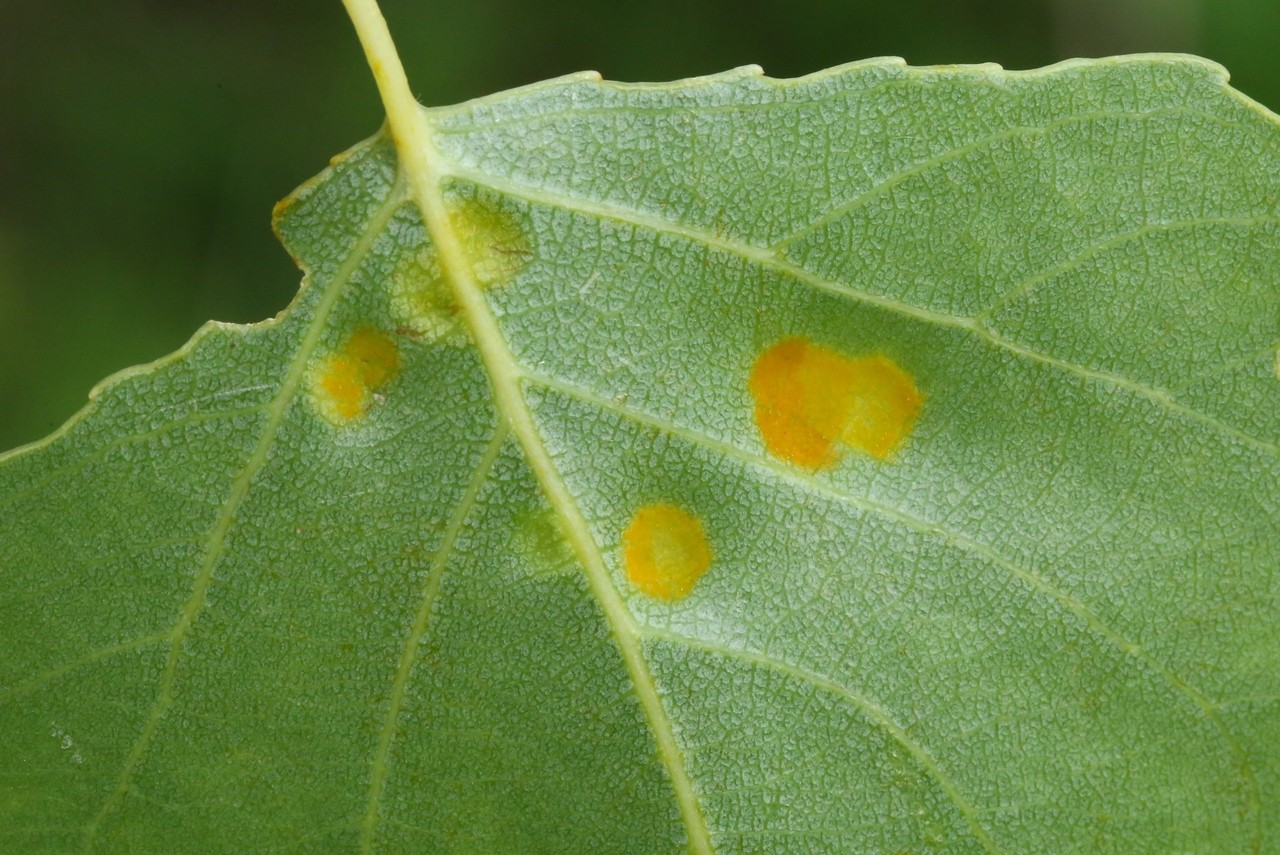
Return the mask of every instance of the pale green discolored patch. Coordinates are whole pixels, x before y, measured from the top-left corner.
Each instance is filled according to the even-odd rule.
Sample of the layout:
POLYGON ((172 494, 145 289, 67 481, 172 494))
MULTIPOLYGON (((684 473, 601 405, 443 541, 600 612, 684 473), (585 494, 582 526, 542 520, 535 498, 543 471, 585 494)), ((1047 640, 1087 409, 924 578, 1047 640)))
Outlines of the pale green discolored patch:
POLYGON ((539 506, 533 509, 526 509, 517 515, 511 549, 522 561, 528 573, 534 575, 573 573, 579 569, 577 561, 563 531, 562 524, 552 508, 545 506, 539 506))
MULTIPOLYGON (((394 316, 406 333, 423 338, 425 343, 441 342, 463 347, 468 341, 459 307, 441 268, 437 252, 424 233, 418 231, 413 249, 405 253, 391 276, 389 288, 394 316)), ((449 198, 450 221, 469 257, 474 259, 474 273, 478 284, 486 288, 507 284, 518 274, 530 255, 528 241, 515 217, 486 196, 458 194, 449 198)))
POLYGON ((422 337, 426 343, 444 342, 458 346, 465 346, 467 338, 452 295, 442 275, 434 250, 426 242, 405 254, 393 272, 389 283, 392 311, 401 329, 411 334, 422 337))
POLYGON ((1137 57, 1014 73, 993 67, 918 69, 879 59, 784 82, 748 69, 676 84, 629 86, 580 75, 422 115, 374 46, 394 132, 359 145, 280 207, 277 227, 307 276, 297 300, 276 320, 251 327, 208 326, 177 356, 103 384, 84 415, 0 468, 0 757, 0 850, 26 852, 1124 852, 1266 852, 1275 847, 1280 787, 1280 398, 1274 351, 1280 336, 1280 131, 1273 116, 1231 91, 1217 66, 1187 57, 1137 57), (751 376, 762 355, 790 341, 800 370, 766 371, 768 406, 819 437, 806 458, 762 428, 751 376), (849 453, 849 393, 871 373, 879 416, 859 422, 864 453, 849 453), (654 567, 696 571, 649 593, 628 567, 628 544, 654 567), (315 405, 342 358, 335 398, 352 416, 315 405))
POLYGON ((515 214, 502 203, 500 195, 476 193, 465 186, 460 186, 455 193, 449 193, 444 197, 451 230, 461 249, 468 259, 471 273, 476 284, 485 289, 508 283, 519 273, 533 255, 529 240, 515 214))

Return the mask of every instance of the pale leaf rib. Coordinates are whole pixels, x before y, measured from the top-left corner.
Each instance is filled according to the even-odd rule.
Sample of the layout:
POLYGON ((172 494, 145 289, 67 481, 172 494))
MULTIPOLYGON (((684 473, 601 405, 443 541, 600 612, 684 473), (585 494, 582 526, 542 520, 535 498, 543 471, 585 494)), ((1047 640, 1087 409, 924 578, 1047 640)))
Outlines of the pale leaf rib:
POLYGON ((1107 118, 1112 118, 1144 122, 1152 118, 1179 115, 1193 116, 1202 120, 1229 127, 1229 121, 1220 116, 1183 106, 1141 111, 1097 110, 1075 113, 1043 124, 1014 126, 985 136, 963 145, 946 150, 891 175, 839 206, 829 211, 803 227, 773 244, 771 249, 779 251, 807 235, 815 232, 857 209, 872 199, 887 192, 902 182, 940 165, 963 157, 1000 141, 1026 136, 1042 135, 1072 124, 1089 122, 1107 118))
POLYGON ((1090 245, 1061 262, 1015 284, 1007 291, 973 316, 973 320, 984 325, 993 314, 1014 302, 1043 283, 1079 267, 1088 261, 1107 252, 1156 233, 1186 230, 1204 226, 1227 226, 1249 228, 1280 223, 1280 217, 1272 213, 1246 217, 1197 217, 1161 222, 1151 222, 1090 245))
POLYGON ((972 320, 918 306, 889 297, 858 289, 844 283, 824 279, 782 259, 771 250, 642 212, 591 199, 579 198, 521 184, 459 167, 450 168, 449 176, 502 195, 545 207, 562 210, 599 220, 615 222, 638 229, 675 236, 780 273, 842 297, 882 308, 900 315, 940 326, 974 330, 972 320))
POLYGON ((1031 569, 1001 555, 993 547, 968 534, 948 527, 944 522, 923 519, 905 511, 844 490, 780 462, 624 404, 568 382, 526 372, 526 381, 717 453, 771 473, 776 477, 900 524, 922 534, 959 547, 1008 572, 1084 623, 1089 630, 1123 655, 1132 667, 1146 667, 1176 694, 1182 696, 1210 723, 1231 753, 1244 784, 1245 800, 1241 814, 1250 821, 1253 851, 1260 851, 1262 836, 1259 781, 1243 746, 1224 721, 1218 704, 1145 649, 1105 623, 1081 600, 1031 569))
POLYGON ((386 782, 389 758, 408 686, 421 641, 426 633, 444 574, 460 533, 510 433, 505 423, 500 423, 487 446, 447 524, 439 547, 427 571, 422 596, 398 663, 388 700, 387 714, 382 726, 372 762, 366 809, 361 826, 360 852, 364 855, 372 853, 379 819, 380 805, 386 782))
MULTIPOLYGON (((905 317, 941 327, 962 330, 990 345, 1025 358, 1089 380, 1098 381, 1152 401, 1163 409, 1209 427, 1245 445, 1280 459, 1280 444, 1255 436, 1220 419, 1177 401, 1166 391, 1115 373, 1096 369, 1034 349, 992 331, 971 318, 944 313, 862 290, 840 281, 828 279, 774 255, 771 251, 679 224, 648 214, 620 208, 604 203, 574 198, 493 178, 460 167, 450 172, 451 176, 504 195, 534 204, 560 209, 601 220, 607 220, 646 230, 674 235, 742 259, 836 297, 874 306, 905 317)), ((1184 227, 1195 222, 1190 219, 1182 222, 1184 227)))
MULTIPOLYGON (((80 473, 84 468, 102 460, 113 451, 164 436, 168 433, 191 425, 258 414, 265 409, 265 404, 242 408, 204 413, 194 413, 157 426, 148 430, 117 437, 81 458, 50 471, 19 491, 0 497, 0 509, 24 501, 32 497, 45 487, 61 478, 80 473)), ((44 446, 38 443, 29 448, 39 448, 44 446)))
POLYGON ((1001 850, 979 820, 980 812, 924 746, 918 742, 884 709, 869 699, 836 681, 767 653, 729 647, 715 642, 651 627, 642 627, 640 633, 643 638, 666 642, 700 650, 777 672, 787 677, 833 695, 856 710, 906 750, 935 782, 964 819, 974 837, 987 852, 996 853, 1001 850))
POLYGON ((214 572, 225 551, 227 535, 243 502, 249 493, 254 479, 266 463, 280 427, 302 381, 311 357, 319 343, 329 316, 352 276, 403 201, 399 187, 392 187, 322 293, 307 328, 276 395, 267 406, 267 416, 255 447, 233 482, 206 541, 206 548, 189 597, 169 635, 170 647, 155 700, 140 734, 130 750, 115 786, 84 830, 83 850, 91 852, 102 823, 123 801, 134 773, 150 745, 172 701, 172 693, 187 634, 203 610, 214 572))
POLYGON ((139 650, 171 640, 173 629, 163 632, 146 635, 91 651, 63 664, 27 678, 0 691, 0 703, 6 703, 15 698, 33 691, 77 669, 100 662, 120 654, 139 650))
POLYGON ((520 371, 477 282, 445 208, 437 165, 438 155, 427 116, 412 95, 395 47, 375 0, 344 0, 381 93, 404 177, 419 208, 437 254, 442 273, 449 282, 488 375, 499 413, 507 422, 547 500, 559 518, 617 644, 670 781, 692 855, 709 855, 714 851, 710 834, 662 699, 641 649, 634 619, 612 581, 599 545, 550 455, 519 386, 520 371))

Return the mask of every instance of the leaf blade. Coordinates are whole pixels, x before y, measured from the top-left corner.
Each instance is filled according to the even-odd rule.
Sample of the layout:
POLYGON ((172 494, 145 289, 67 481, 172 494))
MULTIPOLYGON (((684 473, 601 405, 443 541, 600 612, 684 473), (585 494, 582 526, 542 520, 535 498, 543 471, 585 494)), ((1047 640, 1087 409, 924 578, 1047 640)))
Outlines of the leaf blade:
MULTIPOLYGON (((314 338, 315 358, 371 318, 397 342, 405 370, 351 425, 325 423, 295 370, 299 401, 281 416, 285 438, 227 530, 235 549, 208 579, 214 605, 184 638, 157 605, 114 634, 93 628, 139 612, 112 592, 129 567, 150 567, 161 581, 132 591, 142 603, 155 591, 178 613, 192 560, 190 501, 155 505, 193 490, 153 475, 130 504, 122 476, 136 463, 121 414, 137 408, 146 465, 175 456, 145 404, 149 382, 194 412, 188 436, 231 474, 261 431, 264 365, 286 365, 315 289, 273 328, 212 332, 181 361, 104 390, 94 419, 0 469, 5 495, 49 497, 85 454, 118 467, 94 505, 70 491, 3 538, 5 567, 39 567, 68 507, 101 509, 101 534, 58 558, 77 569, 4 612, 13 635, 44 640, 48 620, 63 620, 73 638, 62 659, 31 647, 7 664, 33 708, 7 703, 8 749, 45 775, 6 786, 13 839, 36 851, 69 849, 82 824, 56 821, 67 751, 79 751, 96 776, 63 792, 102 791, 164 691, 164 648, 184 651, 173 702, 104 832, 102 847, 187 846, 334 848, 541 849, 572 839, 582 851, 677 848, 681 822, 637 696, 610 633, 626 632, 670 721, 671 737, 717 849, 1127 850, 1264 846, 1276 778, 1274 594, 1265 581, 1276 564, 1275 390, 1266 301, 1275 297, 1272 232, 1253 228, 1244 256, 1226 238, 1208 267, 1174 263, 1221 237, 1152 245, 1109 222, 1084 230, 1025 215, 1037 192, 965 201, 953 164, 983 175, 1048 188, 1033 159, 994 126, 1025 127, 1006 105, 1019 97, 1031 112, 1112 115, 1102 107, 1194 101, 1230 117, 1241 103, 1212 65, 1144 58, 1014 76, 995 69, 910 71, 880 61, 783 84, 742 72, 673 87, 624 87, 576 78, 433 114, 443 155, 438 204, 470 199, 518 224, 531 252, 506 283, 475 292, 507 354, 508 407, 526 407, 526 434, 582 517, 572 526, 597 554, 592 584, 566 566, 545 485, 495 434, 482 359, 469 348, 400 331, 386 291, 400 263, 430 244, 413 208, 395 207, 349 291, 314 338), (1192 349, 1183 341, 1143 371, 1112 370, 1128 350, 1137 362, 1159 353, 1138 324, 1128 349, 1023 322, 1065 352, 1022 337, 998 306, 994 333, 965 314, 1039 295, 1031 260, 1066 274, 1088 239, 1142 251, 1201 289, 1224 269, 1240 280, 1218 294, 1231 320, 1209 382, 1171 382, 1192 349), (856 355, 878 348, 918 379, 926 399, 917 429, 889 464, 847 453, 830 469, 807 473, 768 456, 752 421, 746 378, 760 349, 797 333, 856 355), (712 568, 685 600, 658 603, 627 587, 618 544, 634 508, 672 502, 702 520, 712 551, 712 568), (66 719, 77 684, 128 700, 126 716, 66 719), (124 547, 106 579, 91 572, 117 522, 133 514, 153 529, 124 547), (852 226, 848 213, 929 177, 902 199, 939 194, 937 210, 889 206, 852 226), (502 477, 475 487, 476 528, 458 521, 456 500, 488 454, 502 477), (840 267, 877 234, 887 241, 878 279, 840 267), (995 234, 986 263, 1000 275, 972 286, 973 260, 950 249, 995 234), (924 290, 917 234, 934 241, 932 275, 951 289, 924 290), (763 139, 741 169, 712 143, 763 139), (242 372, 221 386, 173 379, 195 369, 242 372), (241 368, 231 349, 257 340, 262 357, 241 368), (778 255, 770 245, 835 211, 778 255), (820 135, 829 158, 803 146, 801 128, 820 135), (208 401, 233 401, 230 433, 208 401), (1033 257, 1013 250, 1049 235, 1033 257), (903 136, 896 120, 926 129, 903 136)), ((320 282, 336 268, 334 225, 368 222, 368 185, 392 189, 394 164, 385 140, 357 150, 283 215, 284 236, 320 282)), ((1252 166, 1226 191, 1166 179, 1159 203, 1264 206, 1274 181, 1252 166)), ((1142 131, 1143 175, 1190 171, 1167 151, 1218 139, 1202 129, 1177 141, 1142 131)), ((1237 148, 1266 163, 1275 123, 1257 113, 1212 127, 1237 128, 1237 148)), ((1106 168, 1113 137, 1096 132, 1057 143, 1086 152, 1052 162, 1106 168)), ((1121 265, 1103 295, 1130 281, 1177 299, 1121 265)), ((1117 196, 1095 175, 1086 198, 1101 211, 1117 196)), ((1235 212, 1230 224, 1267 225, 1267 212, 1235 212)), ((1135 174, 1127 154, 1108 176, 1135 174)))

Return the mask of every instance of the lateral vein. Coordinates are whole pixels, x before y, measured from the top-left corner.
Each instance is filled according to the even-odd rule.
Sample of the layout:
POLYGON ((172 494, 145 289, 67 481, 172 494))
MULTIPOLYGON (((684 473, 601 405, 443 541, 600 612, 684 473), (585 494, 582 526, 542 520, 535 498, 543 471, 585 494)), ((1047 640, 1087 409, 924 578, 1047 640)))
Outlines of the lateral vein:
POLYGON ((309 357, 317 346, 330 313, 355 270, 396 209, 403 201, 398 188, 392 187, 365 229, 360 235, 324 290, 278 392, 267 407, 267 416, 257 443, 232 484, 206 540, 206 546, 191 592, 173 628, 167 634, 170 645, 157 694, 140 734, 127 755, 116 785, 84 830, 83 849, 91 853, 101 824, 124 801, 134 773, 150 745, 173 699, 173 689, 187 634, 203 610, 216 568, 225 553, 227 536, 256 476, 266 463, 276 436, 305 373, 309 357))
POLYGON ((441 582, 458 537, 509 435, 506 423, 500 423, 475 469, 471 479, 447 523, 440 545, 428 569, 420 604, 397 667, 388 703, 388 711, 382 728, 372 764, 366 810, 362 825, 360 853, 367 855, 373 851, 374 836, 379 822, 379 807, 386 783, 387 765, 413 666, 422 639, 426 633, 441 582))

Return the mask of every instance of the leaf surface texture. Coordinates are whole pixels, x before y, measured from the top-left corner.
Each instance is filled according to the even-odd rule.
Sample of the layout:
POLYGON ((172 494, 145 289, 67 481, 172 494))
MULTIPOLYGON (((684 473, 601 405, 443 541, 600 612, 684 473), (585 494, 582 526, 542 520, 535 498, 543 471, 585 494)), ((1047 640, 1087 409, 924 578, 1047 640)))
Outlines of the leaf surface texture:
POLYGON ((987 67, 912 69, 880 59, 783 82, 749 69, 667 85, 618 85, 579 75, 428 113, 447 228, 506 351, 499 360, 476 344, 450 286, 457 263, 431 241, 386 133, 355 147, 279 207, 276 228, 307 275, 296 301, 276 319, 249 327, 209 324, 177 355, 108 380, 66 429, 0 464, 0 850, 30 852, 767 852, 1264 852, 1276 844, 1280 763, 1280 376, 1280 132, 1273 117, 1227 87, 1221 68, 1189 57, 1131 57, 1018 73, 987 67), (516 393, 495 406, 498 378, 516 393))

